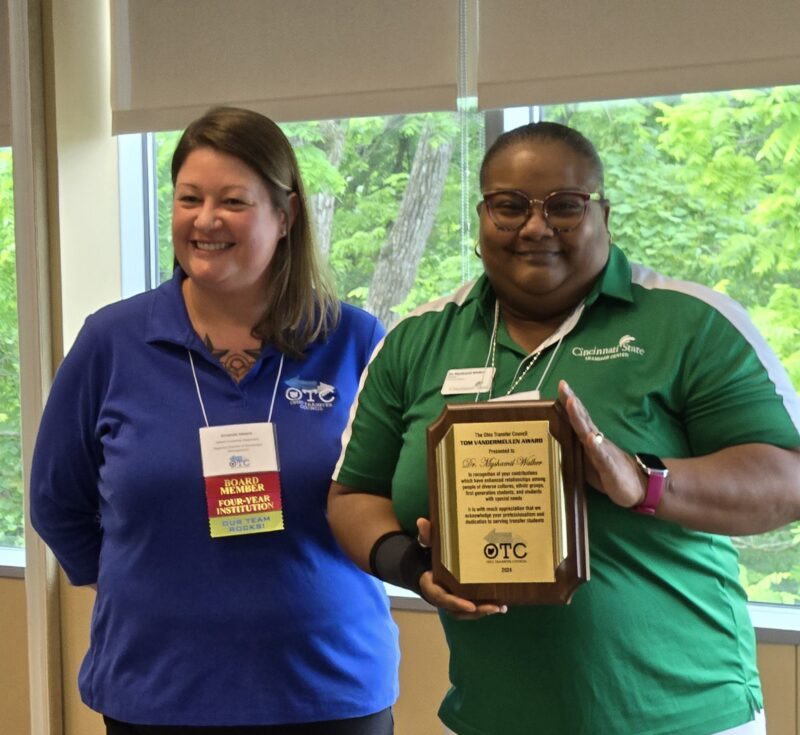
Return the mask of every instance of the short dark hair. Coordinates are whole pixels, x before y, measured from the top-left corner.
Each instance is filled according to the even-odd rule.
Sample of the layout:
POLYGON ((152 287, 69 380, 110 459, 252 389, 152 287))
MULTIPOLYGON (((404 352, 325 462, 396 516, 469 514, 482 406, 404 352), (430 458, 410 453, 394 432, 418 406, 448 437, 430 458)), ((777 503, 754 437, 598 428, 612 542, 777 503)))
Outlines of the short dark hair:
POLYGON ((276 249, 270 268, 270 282, 265 313, 253 329, 253 335, 265 341, 270 341, 283 352, 298 358, 310 343, 326 335, 338 319, 339 305, 332 283, 314 241, 311 221, 299 167, 291 144, 276 123, 262 114, 246 109, 230 107, 215 107, 190 124, 183 133, 173 154, 171 170, 173 186, 180 170, 190 153, 197 149, 208 148, 236 157, 258 174, 268 190, 273 206, 284 213, 287 223, 292 223, 276 249), (292 222, 289 197, 293 192, 297 195, 298 209, 292 222))
POLYGON ((483 188, 486 168, 496 155, 507 148, 520 143, 535 141, 543 141, 562 142, 589 162, 592 175, 599 192, 603 194, 604 178, 604 171, 603 164, 594 146, 589 139, 575 129, 555 122, 538 122, 524 125, 503 133, 498 137, 485 154, 480 171, 480 183, 483 188))

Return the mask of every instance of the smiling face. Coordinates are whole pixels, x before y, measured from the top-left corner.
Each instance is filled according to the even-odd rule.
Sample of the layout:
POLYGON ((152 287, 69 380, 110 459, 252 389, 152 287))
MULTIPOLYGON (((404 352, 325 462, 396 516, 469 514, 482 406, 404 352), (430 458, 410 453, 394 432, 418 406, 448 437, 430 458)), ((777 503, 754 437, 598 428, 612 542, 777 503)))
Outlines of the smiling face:
POLYGON ((176 177, 173 206, 172 233, 176 258, 193 285, 204 290, 241 295, 252 291, 254 298, 263 298, 269 275, 269 268, 280 239, 286 234, 287 218, 284 212, 275 209, 266 186, 256 172, 238 158, 210 148, 197 148, 187 156, 176 177))
MULTIPOLYGON (((485 205, 480 207, 480 231, 481 253, 485 270, 503 308, 520 317, 530 319, 549 319, 572 310, 589 291, 608 260, 609 238, 607 229, 608 205, 604 202, 590 202, 583 220, 577 228, 568 232, 556 232, 544 221, 540 205, 535 206, 533 215, 517 232, 499 230, 490 218, 485 205)), ((536 139, 516 143, 498 151, 485 167, 482 182, 482 191, 511 190, 521 191, 531 199, 543 200, 554 191, 569 190, 591 193, 596 191, 597 182, 590 161, 563 142, 544 139, 536 139)))

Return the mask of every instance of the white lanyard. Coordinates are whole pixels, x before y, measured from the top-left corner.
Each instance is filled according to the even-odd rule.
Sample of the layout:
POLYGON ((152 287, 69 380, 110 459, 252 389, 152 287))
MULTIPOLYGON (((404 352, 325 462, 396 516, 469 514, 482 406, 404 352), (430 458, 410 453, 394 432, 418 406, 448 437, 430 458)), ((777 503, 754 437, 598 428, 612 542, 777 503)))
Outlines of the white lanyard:
MULTIPOLYGON (((201 393, 199 384, 191 351, 187 347, 187 352, 189 359, 199 401, 206 427, 210 426, 201 393)), ((279 365, 278 373, 273 391, 268 414, 267 423, 271 423, 275 400, 284 362, 284 355, 281 354, 279 365)))
MULTIPOLYGON (((559 336, 546 367, 541 376, 535 390, 539 392, 550 369, 557 353, 566 335, 575 325, 583 311, 584 305, 583 300, 561 324, 556 331, 559 336)), ((510 395, 521 382, 538 359, 541 353, 552 344, 554 335, 551 335, 548 339, 527 355, 519 362, 506 396, 510 395), (520 370, 526 361, 530 361, 520 376, 520 370)), ((490 366, 494 374, 496 374, 496 348, 500 317, 499 300, 495 301, 494 320, 489 349, 484 367, 490 366)), ((492 397, 493 380, 489 391, 488 399, 492 397)), ((480 393, 475 396, 476 402, 479 398, 480 393)))

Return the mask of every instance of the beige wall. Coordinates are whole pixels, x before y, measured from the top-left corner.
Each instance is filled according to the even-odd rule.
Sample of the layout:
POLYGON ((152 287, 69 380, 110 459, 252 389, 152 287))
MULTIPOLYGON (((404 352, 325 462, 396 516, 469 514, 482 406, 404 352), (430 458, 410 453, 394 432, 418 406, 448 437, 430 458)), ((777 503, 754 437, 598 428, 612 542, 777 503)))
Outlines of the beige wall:
POLYGON ((6 735, 30 735, 30 718, 29 714, 27 641, 26 608, 24 581, 17 579, 0 579, 0 669, 0 731, 6 735))
MULTIPOLYGON (((402 653, 401 670, 401 695, 395 709, 396 735, 441 735, 442 728, 435 715, 439 702, 447 687, 447 662, 446 649, 437 617, 433 613, 397 610, 394 615, 400 629, 402 653)), ((4 735, 30 735, 28 710, 25 605, 24 584, 22 580, 0 578, 0 662, 0 732, 4 735)), ((62 583, 62 642, 64 677, 64 735, 100 735, 104 732, 101 719, 80 702, 76 686, 77 670, 86 647, 93 594, 89 590, 69 588, 62 583)), ((798 727, 798 647, 761 644, 758 649, 759 663, 764 687, 770 735, 800 735, 798 727)))
POLYGON ((108 97, 110 67, 108 3, 78 2, 63 0, 52 0, 53 54, 57 146, 58 216, 61 302, 57 305, 63 325, 64 351, 68 349, 87 315, 104 305, 118 300, 121 295, 117 153, 116 139, 111 135, 111 114, 108 97), (86 37, 94 40, 86 44, 86 37))
POLYGON ((767 714, 770 735, 798 735, 800 731, 800 699, 798 695, 798 676, 800 661, 797 646, 785 645, 761 644, 758 648, 758 663, 761 674, 765 700, 765 710, 767 714))

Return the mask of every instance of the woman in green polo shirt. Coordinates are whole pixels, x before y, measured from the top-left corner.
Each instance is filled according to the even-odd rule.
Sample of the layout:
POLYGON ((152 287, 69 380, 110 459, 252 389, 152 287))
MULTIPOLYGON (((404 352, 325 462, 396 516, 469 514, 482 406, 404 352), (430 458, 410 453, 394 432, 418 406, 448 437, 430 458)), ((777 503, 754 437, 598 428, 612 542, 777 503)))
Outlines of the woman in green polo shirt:
POLYGON ((800 518, 800 402, 780 364, 737 304, 708 288, 668 278, 629 261, 608 234, 610 204, 603 195, 603 166, 592 144, 576 131, 554 123, 536 123, 506 133, 490 148, 481 167, 480 248, 485 274, 453 295, 416 310, 388 335, 368 367, 344 441, 329 500, 329 519, 339 542, 358 565, 385 580, 414 589, 439 610, 450 650, 451 687, 439 711, 443 723, 458 735, 623 735, 764 733, 763 702, 755 659, 755 642, 730 535, 760 533, 800 518), (510 396, 561 400, 584 451, 591 580, 577 589, 569 605, 514 606, 472 603, 433 583, 424 543, 429 539, 425 431, 446 405, 510 396))

